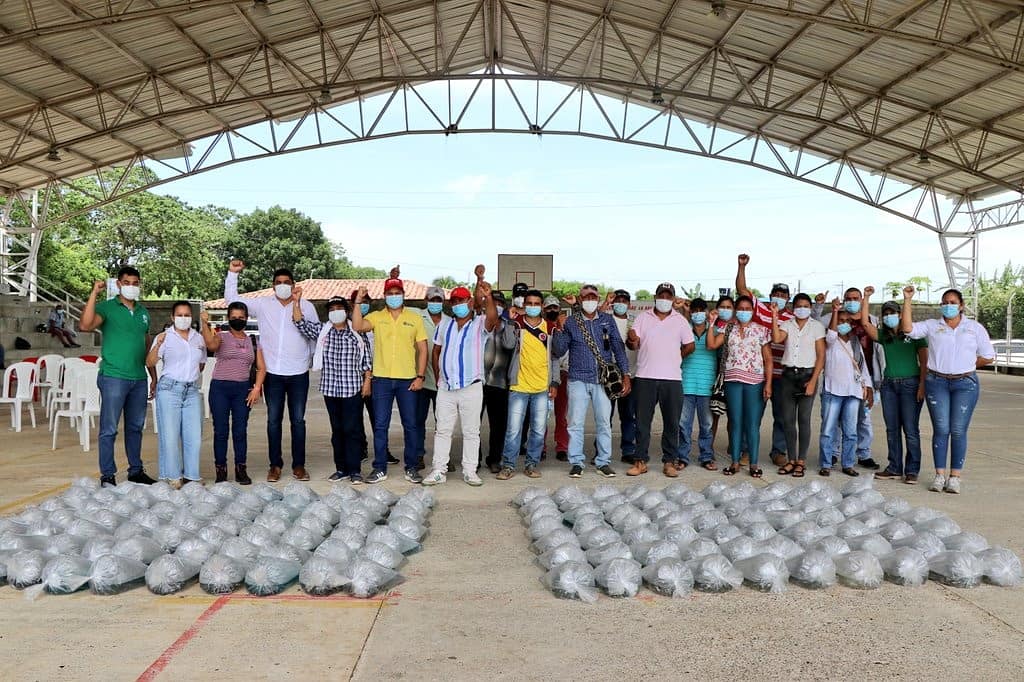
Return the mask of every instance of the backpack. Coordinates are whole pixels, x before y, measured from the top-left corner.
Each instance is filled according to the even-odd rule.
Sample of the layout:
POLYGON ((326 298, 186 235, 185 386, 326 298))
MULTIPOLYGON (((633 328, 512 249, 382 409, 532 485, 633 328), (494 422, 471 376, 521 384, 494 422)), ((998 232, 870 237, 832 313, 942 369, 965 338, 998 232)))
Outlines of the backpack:
POLYGON ((15 349, 20 350, 28 350, 32 348, 31 344, 28 340, 20 336, 16 338, 14 344, 15 349))

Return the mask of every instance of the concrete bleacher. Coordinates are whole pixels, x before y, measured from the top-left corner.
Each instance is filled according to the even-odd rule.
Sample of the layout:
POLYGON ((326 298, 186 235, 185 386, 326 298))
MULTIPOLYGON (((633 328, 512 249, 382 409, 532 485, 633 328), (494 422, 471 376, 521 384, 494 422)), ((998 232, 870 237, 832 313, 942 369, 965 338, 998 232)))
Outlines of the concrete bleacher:
MULTIPOLYGON (((79 332, 76 341, 81 344, 80 348, 64 348, 59 340, 46 332, 36 332, 37 325, 46 323, 53 304, 45 301, 32 302, 26 297, 13 294, 0 294, 0 342, 5 350, 5 361, 8 365, 14 362, 48 353, 57 353, 67 356, 98 355, 100 339, 98 334, 79 332), (15 350, 15 338, 19 336, 29 341, 31 348, 27 350, 15 350)), ((76 328, 78 323, 72 322, 76 328)))

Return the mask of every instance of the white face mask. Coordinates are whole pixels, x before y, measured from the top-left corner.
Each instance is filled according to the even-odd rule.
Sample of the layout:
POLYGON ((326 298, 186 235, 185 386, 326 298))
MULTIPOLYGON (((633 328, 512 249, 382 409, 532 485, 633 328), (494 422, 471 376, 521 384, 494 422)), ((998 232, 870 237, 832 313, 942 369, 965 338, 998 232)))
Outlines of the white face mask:
POLYGON ((177 330, 182 331, 186 330, 190 328, 192 324, 192 316, 174 316, 174 325, 177 330))
POLYGON ((799 307, 793 309, 794 316, 798 319, 803 320, 808 319, 811 315, 811 309, 806 307, 799 307))
POLYGON ((136 285, 124 285, 119 287, 121 296, 127 300, 134 301, 138 299, 140 295, 140 287, 136 285))
POLYGON ((276 284, 274 288, 275 295, 280 299, 286 299, 291 298, 292 294, 292 286, 288 284, 276 284))
POLYGON ((516 296, 518 297, 513 297, 513 306, 517 308, 522 308, 524 304, 525 297, 521 296, 516 296))
POLYGON ((655 307, 658 312, 663 313, 667 313, 671 311, 672 307, 673 301, 668 299, 655 299, 655 307))
POLYGON ((585 313, 589 315, 595 313, 598 307, 598 301, 588 300, 582 302, 582 308, 585 313))
POLYGON ((328 312, 328 316, 329 320, 332 324, 343 324, 347 319, 347 312, 341 308, 336 310, 332 310, 328 312))

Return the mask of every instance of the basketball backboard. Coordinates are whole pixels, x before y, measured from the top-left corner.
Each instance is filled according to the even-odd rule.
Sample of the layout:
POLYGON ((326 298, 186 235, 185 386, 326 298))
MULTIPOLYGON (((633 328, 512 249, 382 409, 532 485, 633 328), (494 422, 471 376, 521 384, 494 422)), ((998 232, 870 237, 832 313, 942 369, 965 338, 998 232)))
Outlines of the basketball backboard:
POLYGON ((510 291, 515 283, 524 282, 529 286, 546 292, 551 290, 553 283, 553 255, 503 254, 498 254, 498 277, 497 288, 503 291, 510 291))

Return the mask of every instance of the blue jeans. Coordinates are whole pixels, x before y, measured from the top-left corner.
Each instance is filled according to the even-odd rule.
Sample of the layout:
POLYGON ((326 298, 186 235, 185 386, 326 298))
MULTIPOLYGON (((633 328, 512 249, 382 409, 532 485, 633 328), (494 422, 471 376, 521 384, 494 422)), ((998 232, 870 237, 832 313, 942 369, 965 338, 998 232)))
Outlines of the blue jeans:
POLYGON ((841 468, 852 468, 856 463, 856 454, 858 438, 858 418, 862 411, 863 400, 858 397, 833 395, 827 392, 822 393, 822 422, 820 438, 820 468, 831 469, 833 454, 837 451, 838 431, 842 429, 841 448, 841 468))
POLYGON ((584 466, 584 454, 583 449, 585 420, 588 407, 592 407, 596 431, 596 457, 595 466, 600 467, 609 464, 611 459, 611 401, 600 384, 572 380, 568 381, 568 406, 569 460, 572 466, 584 466))
POLYGON ((214 380, 211 381, 209 391, 209 402, 214 431, 213 446, 215 465, 219 467, 226 466, 229 431, 232 439, 235 465, 245 465, 247 457, 247 427, 250 411, 246 401, 250 388, 249 381, 214 380))
MULTIPOLYGON (((425 434, 427 417, 432 411, 436 413, 437 391, 424 388, 417 392, 417 401, 416 426, 418 431, 417 448, 417 456, 421 458, 426 454, 425 443, 425 434)), ((436 424, 436 414, 435 415, 435 426, 436 424)))
POLYGON ((148 379, 130 380, 109 377, 101 374, 96 378, 101 397, 98 442, 98 457, 101 476, 115 476, 117 469, 114 454, 114 446, 122 413, 124 417, 124 441, 128 465, 128 476, 134 475, 143 471, 141 456, 142 434, 145 422, 148 400, 148 379))
POLYGON ((419 442, 419 433, 416 422, 417 400, 417 393, 409 389, 413 379, 398 379, 373 377, 372 382, 374 458, 373 470, 387 472, 388 440, 393 404, 397 402, 404 434, 404 469, 415 469, 418 463, 417 446, 419 442))
POLYGON ((628 457, 634 456, 636 451, 636 431, 637 427, 636 416, 636 403, 635 396, 632 392, 628 395, 617 399, 612 405, 612 416, 618 410, 620 422, 621 446, 621 455, 628 457))
POLYGON ((919 421, 922 403, 917 400, 917 393, 920 382, 919 377, 883 379, 880 391, 882 408, 886 429, 888 456, 888 471, 901 475, 918 475, 920 470, 921 452, 919 421), (903 441, 904 436, 906 440, 906 459, 904 462, 903 441))
POLYGON ((699 429, 698 443, 699 453, 699 462, 703 464, 712 461, 714 457, 712 442, 712 415, 710 409, 710 396, 703 396, 684 394, 682 398, 682 409, 679 424, 679 442, 678 459, 688 465, 690 461, 690 454, 692 447, 692 440, 693 420, 696 415, 699 429))
POLYGON ((502 467, 514 468, 520 451, 524 422, 528 412, 530 419, 526 452, 526 466, 535 467, 539 464, 546 434, 548 403, 548 394, 546 390, 536 393, 524 393, 516 391, 509 391, 508 418, 502 456, 502 467))
POLYGON ((763 397, 764 383, 750 384, 733 381, 725 381, 724 388, 726 398, 730 439, 730 454, 733 465, 741 460, 741 444, 748 445, 749 462, 752 467, 758 464, 760 439, 760 425, 765 405, 763 397))
POLYGON ((263 388, 264 395, 267 405, 267 432, 269 463, 271 467, 283 468, 282 444, 284 408, 287 401, 290 425, 292 468, 305 467, 306 427, 304 418, 309 386, 309 373, 297 375, 278 375, 267 373, 263 388))
POLYGON ((949 446, 951 459, 949 468, 954 471, 962 471, 967 451, 967 433, 971 417, 979 398, 980 388, 976 373, 957 379, 946 379, 928 373, 925 383, 925 393, 933 430, 932 445, 933 461, 936 469, 946 469, 947 459, 947 446, 949 446))
POLYGON ((363 403, 361 394, 357 394, 345 398, 324 396, 325 405, 327 410, 331 428, 331 441, 335 471, 346 476, 359 475, 361 471, 361 455, 360 426, 362 422, 363 403))
POLYGON ((165 376, 159 379, 155 399, 159 425, 158 444, 159 478, 164 479, 184 479, 194 481, 200 480, 199 464, 202 439, 202 405, 199 393, 199 382, 179 382, 165 376))

